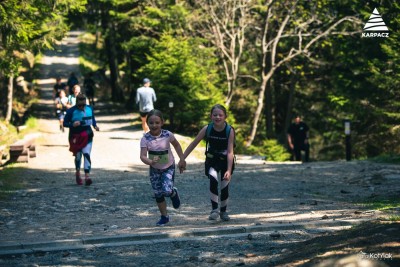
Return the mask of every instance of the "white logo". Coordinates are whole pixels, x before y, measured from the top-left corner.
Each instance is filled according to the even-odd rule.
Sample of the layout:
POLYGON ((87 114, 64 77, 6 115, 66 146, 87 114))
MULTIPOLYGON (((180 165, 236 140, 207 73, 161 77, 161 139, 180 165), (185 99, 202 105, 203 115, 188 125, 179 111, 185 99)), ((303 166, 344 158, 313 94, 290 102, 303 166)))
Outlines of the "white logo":
POLYGON ((393 255, 390 253, 366 253, 362 251, 361 250, 358 254, 359 258, 364 259, 374 259, 378 260, 383 259, 388 259, 392 260, 393 259, 393 255))
POLYGON ((368 20, 363 29, 365 31, 362 33, 362 37, 389 37, 389 30, 386 25, 378 11, 376 7, 372 13, 368 20))

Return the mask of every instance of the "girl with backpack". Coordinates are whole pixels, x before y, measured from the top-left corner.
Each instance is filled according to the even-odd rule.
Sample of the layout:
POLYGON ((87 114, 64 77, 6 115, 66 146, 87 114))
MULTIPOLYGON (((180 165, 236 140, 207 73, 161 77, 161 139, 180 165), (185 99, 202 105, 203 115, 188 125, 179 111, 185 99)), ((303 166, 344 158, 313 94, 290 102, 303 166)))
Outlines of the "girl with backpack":
POLYGON ((210 187, 209 185, 212 210, 209 216, 209 220, 217 220, 219 218, 224 221, 229 221, 230 218, 227 212, 227 205, 229 194, 229 186, 234 166, 234 144, 235 134, 232 127, 226 122, 227 114, 226 109, 224 106, 217 104, 212 107, 210 117, 212 122, 201 129, 196 137, 184 152, 184 159, 188 156, 203 138, 207 141, 206 150, 205 173, 208 177, 210 181, 210 187), (218 185, 220 181, 220 207, 218 211, 219 201, 219 194, 218 185), (220 173, 220 179, 218 179, 218 173, 220 173))

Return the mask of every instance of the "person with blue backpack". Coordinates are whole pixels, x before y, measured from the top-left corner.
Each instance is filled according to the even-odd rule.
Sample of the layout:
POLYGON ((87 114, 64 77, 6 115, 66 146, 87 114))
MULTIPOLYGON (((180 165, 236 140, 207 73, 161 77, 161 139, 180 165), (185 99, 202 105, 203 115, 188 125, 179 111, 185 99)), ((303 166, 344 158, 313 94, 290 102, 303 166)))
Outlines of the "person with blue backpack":
POLYGON ((184 158, 186 159, 201 140, 206 139, 206 146, 205 175, 209 178, 210 182, 209 186, 212 210, 209 216, 209 220, 216 220, 219 218, 224 221, 229 221, 230 218, 227 212, 227 207, 229 195, 229 186, 234 168, 234 147, 235 133, 233 127, 226 122, 227 114, 226 108, 219 104, 215 104, 211 110, 211 123, 203 127, 192 142, 186 149, 184 153, 184 158), (221 193, 219 197, 218 184, 219 185, 221 193), (218 173, 220 173, 220 179, 218 179, 218 173))

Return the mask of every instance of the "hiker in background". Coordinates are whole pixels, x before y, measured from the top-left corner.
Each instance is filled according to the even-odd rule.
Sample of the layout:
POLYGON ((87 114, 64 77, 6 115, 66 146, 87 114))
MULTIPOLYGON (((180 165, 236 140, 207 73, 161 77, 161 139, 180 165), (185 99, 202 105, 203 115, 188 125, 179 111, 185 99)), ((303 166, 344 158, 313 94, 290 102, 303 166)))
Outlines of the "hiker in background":
POLYGON ((187 157, 199 143, 202 140, 206 138, 207 144, 206 150, 205 173, 208 177, 210 181, 210 187, 209 185, 211 200, 212 210, 209 216, 209 220, 217 220, 219 218, 224 221, 229 221, 230 218, 227 212, 227 206, 229 195, 229 186, 234 166, 234 142, 235 134, 233 128, 226 122, 227 114, 225 107, 218 104, 212 107, 210 116, 212 123, 203 127, 199 132, 197 136, 187 148, 184 153, 185 160, 187 157), (221 193, 220 200, 220 208, 218 211, 219 201, 219 192, 218 188, 219 180, 221 193), (218 173, 220 173, 220 181, 218 178, 218 173))
POLYGON ((71 95, 75 92, 73 92, 74 86, 79 84, 79 82, 74 72, 72 72, 69 77, 67 81, 67 83, 69 90, 69 95, 71 95))
POLYGON ((147 115, 150 111, 154 109, 154 104, 153 104, 156 100, 156 95, 154 89, 150 87, 150 85, 151 81, 147 78, 146 77, 143 81, 143 86, 137 89, 136 96, 136 103, 139 104, 139 111, 142 123, 142 128, 144 132, 145 133, 149 131, 149 128, 146 122, 147 115))
POLYGON ((87 100, 85 95, 79 94, 76 101, 76 105, 67 110, 63 126, 70 128, 69 137, 70 150, 75 157, 75 163, 76 175, 75 173, 76 182, 79 186, 83 184, 80 174, 82 155, 84 160, 85 185, 89 186, 92 182, 91 178, 89 177, 91 169, 91 158, 90 158, 94 133, 93 134, 92 126, 97 131, 99 131, 92 108, 86 104, 87 100))
MULTIPOLYGON (((61 77, 57 77, 56 79, 56 83, 53 87, 53 99, 55 99, 59 97, 60 97, 60 92, 61 90, 65 90, 66 89, 66 84, 62 82, 62 81, 61 77)), ((63 92, 67 93, 65 91, 63 92)))
MULTIPOLYGON (((77 97, 80 93, 81 95, 81 87, 79 85, 75 85, 73 89, 73 94, 68 96, 68 99, 67 108, 71 108, 71 107, 75 106, 77 97)), ((87 98, 86 99, 86 104, 89 104, 87 98)))
POLYGON ((170 143, 174 146, 176 152, 180 159, 178 164, 181 174, 186 166, 186 163, 183 157, 183 152, 180 144, 177 140, 172 132, 162 129, 164 122, 162 113, 158 110, 153 110, 148 113, 147 119, 147 123, 149 127, 149 132, 145 133, 140 142, 140 158, 143 163, 150 166, 150 180, 154 194, 161 216, 160 220, 155 224, 158 226, 163 226, 169 223, 170 219, 167 212, 167 205, 164 197, 170 197, 174 208, 177 209, 180 207, 180 199, 177 188, 174 187, 175 169, 175 162, 173 154, 171 150, 170 143))
POLYGON ((307 162, 309 161, 310 144, 309 143, 309 128, 307 124, 303 122, 301 116, 297 115, 294 120, 294 121, 289 127, 287 132, 288 142, 290 148, 294 154, 294 159, 297 161, 302 161, 302 156, 301 151, 305 151, 305 157, 304 161, 307 162))
POLYGON ((73 93, 68 96, 68 99, 67 108, 72 108, 70 107, 75 106, 76 102, 76 100, 77 96, 81 93, 81 89, 79 85, 75 85, 73 89, 73 93))
POLYGON ((55 99, 56 110, 56 114, 59 120, 59 123, 60 131, 64 132, 64 128, 63 123, 67 108, 68 100, 65 90, 60 90, 59 95, 60 96, 55 99))
POLYGON ((94 106, 95 105, 94 100, 95 89, 96 85, 92 77, 93 77, 93 73, 92 72, 88 74, 86 78, 85 76, 84 83, 85 93, 88 99, 90 105, 94 106))

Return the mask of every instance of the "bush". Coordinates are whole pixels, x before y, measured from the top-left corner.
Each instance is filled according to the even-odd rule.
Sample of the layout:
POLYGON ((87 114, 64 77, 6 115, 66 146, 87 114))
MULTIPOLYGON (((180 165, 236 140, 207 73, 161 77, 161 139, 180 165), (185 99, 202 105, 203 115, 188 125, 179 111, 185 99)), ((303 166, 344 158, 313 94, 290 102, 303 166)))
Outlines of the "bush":
POLYGON ((275 139, 265 139, 260 146, 250 146, 248 149, 248 153, 253 154, 264 156, 267 161, 286 161, 290 160, 291 155, 289 154, 285 148, 285 147, 278 143, 279 142, 275 139))

